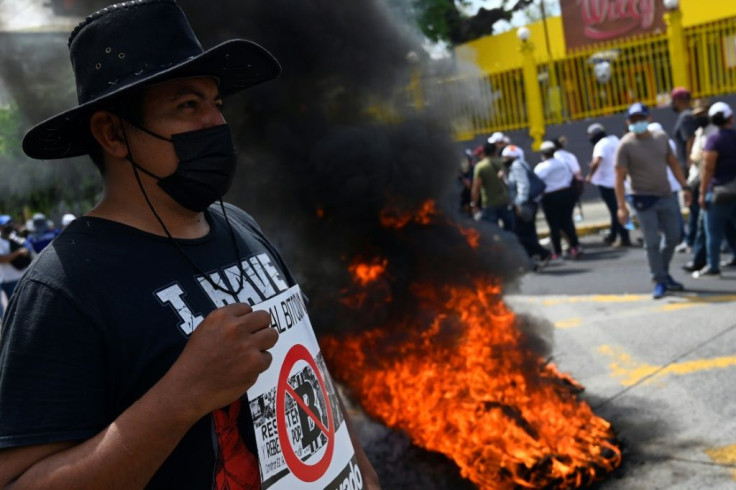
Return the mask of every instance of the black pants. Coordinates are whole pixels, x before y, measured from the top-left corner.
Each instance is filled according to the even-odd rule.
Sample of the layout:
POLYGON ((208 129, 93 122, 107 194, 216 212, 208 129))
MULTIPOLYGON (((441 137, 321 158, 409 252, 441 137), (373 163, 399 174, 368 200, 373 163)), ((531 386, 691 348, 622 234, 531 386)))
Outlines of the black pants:
POLYGON ((551 253, 539 243, 536 227, 536 214, 538 205, 535 203, 531 203, 532 211, 532 218, 528 222, 518 218, 514 221, 514 231, 521 244, 530 258, 536 256, 543 260, 551 253))
POLYGON ((555 255, 560 255, 562 253, 561 242, 561 231, 569 238, 571 248, 577 247, 579 243, 573 219, 573 214, 576 198, 572 189, 570 187, 546 194, 542 197, 542 206, 545 217, 549 227, 550 237, 555 255))
POLYGON ((616 237, 619 236, 622 243, 629 243, 630 241, 629 231, 618 222, 617 215, 617 203, 614 189, 602 186, 598 186, 599 191, 602 199, 608 208, 611 220, 611 223, 608 236, 611 242, 615 241, 616 237))

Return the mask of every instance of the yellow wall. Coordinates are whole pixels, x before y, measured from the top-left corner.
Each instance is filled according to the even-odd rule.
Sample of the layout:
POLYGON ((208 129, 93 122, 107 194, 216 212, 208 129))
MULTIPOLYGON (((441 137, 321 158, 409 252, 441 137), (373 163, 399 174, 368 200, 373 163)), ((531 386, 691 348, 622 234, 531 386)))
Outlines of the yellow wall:
MULTIPOLYGON (((457 59, 475 64, 482 71, 486 73, 497 73, 521 67, 521 55, 519 51, 519 43, 515 29, 497 35, 484 37, 455 48, 457 59)), ((702 24, 725 18, 736 17, 736 0, 680 0, 684 27, 702 24)), ((566 49, 561 17, 547 18, 547 26, 550 43, 549 47, 553 58, 564 57, 566 49)), ((543 22, 537 22, 527 26, 531 32, 531 40, 534 44, 536 57, 539 62, 547 61, 547 47, 545 41, 543 22)))

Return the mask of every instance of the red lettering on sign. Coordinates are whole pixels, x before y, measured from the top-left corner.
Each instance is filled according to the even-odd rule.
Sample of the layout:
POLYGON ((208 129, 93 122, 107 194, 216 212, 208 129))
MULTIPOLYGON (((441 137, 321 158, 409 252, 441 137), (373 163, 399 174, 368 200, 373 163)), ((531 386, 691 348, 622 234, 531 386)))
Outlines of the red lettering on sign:
POLYGON ((587 37, 597 40, 604 40, 616 38, 639 27, 644 30, 649 29, 653 24, 655 20, 656 9, 655 0, 578 0, 584 25, 584 32, 587 37), (605 30, 603 26, 615 23, 615 27, 605 30))

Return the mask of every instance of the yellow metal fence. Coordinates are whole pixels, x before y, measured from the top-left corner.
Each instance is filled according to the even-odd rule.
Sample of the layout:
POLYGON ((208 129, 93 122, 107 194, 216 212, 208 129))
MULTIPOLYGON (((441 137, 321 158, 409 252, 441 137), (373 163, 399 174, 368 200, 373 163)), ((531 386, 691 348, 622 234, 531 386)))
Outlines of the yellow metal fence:
MULTIPOLYGON (((571 52, 563 58, 550 61, 540 52, 536 53, 538 77, 543 100, 545 124, 555 124, 623 112, 632 102, 641 101, 654 106, 667 104, 673 84, 667 33, 660 33, 604 44, 571 52)), ((445 112, 452 121, 459 140, 467 140, 477 135, 523 128, 528 126, 522 69, 517 69, 499 73, 437 81, 424 81, 429 100, 441 91, 446 105, 445 112)), ((736 92, 736 18, 729 18, 716 22, 685 29, 685 42, 689 61, 688 68, 690 87, 694 97, 713 96, 736 92)))

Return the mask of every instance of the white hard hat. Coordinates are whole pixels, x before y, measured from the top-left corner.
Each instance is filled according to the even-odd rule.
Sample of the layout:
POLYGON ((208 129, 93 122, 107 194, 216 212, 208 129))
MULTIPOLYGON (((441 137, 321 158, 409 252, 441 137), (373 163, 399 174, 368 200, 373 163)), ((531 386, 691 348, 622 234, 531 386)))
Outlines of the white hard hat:
POLYGON ((66 227, 67 226, 73 221, 76 219, 75 215, 70 213, 68 213, 62 216, 61 222, 62 226, 66 227))
POLYGON ((506 138, 506 137, 503 133, 499 132, 494 132, 488 139, 488 143, 495 144, 501 142, 505 142, 506 138))
POLYGON ((554 142, 550 141, 545 141, 541 144, 540 148, 540 152, 547 152, 552 151, 556 149, 554 142))
POLYGON ((513 145, 508 145, 503 149, 502 153, 502 157, 510 157, 514 159, 524 159, 524 151, 517 146, 513 145))
POLYGON ((723 114, 724 119, 727 119, 733 115, 733 111, 727 103, 719 101, 712 104, 708 112, 708 116, 712 118, 719 113, 723 114))

